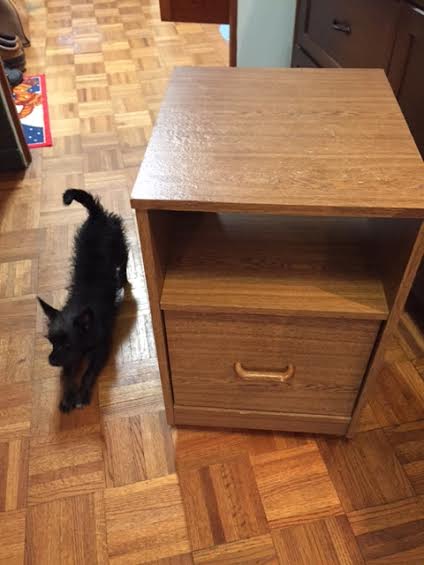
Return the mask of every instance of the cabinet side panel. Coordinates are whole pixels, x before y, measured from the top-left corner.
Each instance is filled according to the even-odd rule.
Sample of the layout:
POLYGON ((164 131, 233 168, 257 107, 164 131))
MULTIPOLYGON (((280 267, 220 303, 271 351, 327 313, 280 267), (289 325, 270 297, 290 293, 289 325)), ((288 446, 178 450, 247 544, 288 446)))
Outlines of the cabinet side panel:
MULTIPOLYGON (((391 310, 380 339, 375 348, 373 357, 366 375, 364 379, 362 388, 353 412, 351 423, 347 435, 350 436, 354 433, 359 421, 360 413, 368 398, 373 392, 378 376, 383 366, 385 349, 396 330, 417 271, 424 255, 424 223, 420 221, 414 222, 397 233, 398 246, 393 247, 393 238, 389 236, 389 230, 387 229, 388 240, 385 246, 387 251, 386 256, 386 281, 389 303, 391 310), (402 267, 408 248, 412 243, 412 247, 404 267, 402 267), (392 259, 393 265, 389 265, 389 254, 392 259), (398 279, 399 284, 395 285, 398 279)), ((379 241, 383 243, 383 237, 379 241)))
POLYGON ((382 281, 386 297, 387 304, 390 310, 393 308, 404 277, 405 271, 420 230, 421 220, 389 219, 374 219, 370 221, 370 237, 372 244, 370 248, 372 255, 371 260, 375 260, 375 266, 378 271, 382 281))
POLYGON ((164 320, 160 307, 160 296, 166 271, 166 265, 169 252, 169 241, 173 219, 172 212, 142 211, 137 210, 137 220, 147 284, 158 360, 165 405, 167 420, 170 425, 174 424, 173 401, 173 395, 169 369, 164 320))

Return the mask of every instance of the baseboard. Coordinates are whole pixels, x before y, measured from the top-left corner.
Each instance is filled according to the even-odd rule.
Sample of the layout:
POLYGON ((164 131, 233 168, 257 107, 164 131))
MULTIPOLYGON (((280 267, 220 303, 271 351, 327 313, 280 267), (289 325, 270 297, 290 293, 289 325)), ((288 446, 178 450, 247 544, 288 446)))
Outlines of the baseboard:
POLYGON ((218 427, 278 430, 292 432, 318 433, 336 435, 343 435, 347 433, 350 421, 350 417, 334 416, 328 416, 313 414, 303 414, 227 409, 218 409, 207 407, 199 407, 174 405, 175 425, 218 427))

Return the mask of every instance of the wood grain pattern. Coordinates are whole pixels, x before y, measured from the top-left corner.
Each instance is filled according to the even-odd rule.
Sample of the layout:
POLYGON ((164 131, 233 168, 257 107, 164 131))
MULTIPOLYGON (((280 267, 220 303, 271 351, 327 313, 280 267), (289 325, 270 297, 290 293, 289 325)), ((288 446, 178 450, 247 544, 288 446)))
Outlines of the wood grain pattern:
POLYGON ((21 331, 34 327, 36 312, 36 302, 35 295, 25 295, 27 296, 0 299, 0 317, 1 329, 8 332, 21 331))
POLYGON ((418 357, 424 357, 424 337, 419 328, 412 317, 411 317, 406 310, 402 315, 399 324, 399 330, 400 338, 405 349, 409 349, 411 358, 418 357))
POLYGON ((325 519, 278 530, 273 530, 272 535, 280 563, 295 563, 301 565, 306 565, 312 563, 319 565, 341 564, 352 565, 360 565, 364 562, 346 516, 342 515, 325 518, 325 519))
POLYGON ((0 298, 18 297, 33 293, 35 292, 38 270, 38 265, 36 261, 27 259, 25 260, 6 262, 0 264, 0 298))
POLYGON ((163 318, 159 305, 159 299, 162 289, 166 267, 167 254, 169 253, 168 232, 170 225, 168 214, 162 215, 157 212, 144 212, 137 215, 137 220, 140 237, 142 244, 143 255, 152 316, 152 320, 159 365, 168 423, 173 425, 173 399, 172 386, 170 380, 163 318))
POLYGON ((414 492, 391 448, 383 430, 375 430, 358 434, 350 441, 336 439, 325 441, 317 441, 343 506, 347 512, 394 501, 413 496, 414 492), (379 473, 384 469, 384 481, 380 480, 379 473))
POLYGON ((181 406, 175 405, 174 409, 175 421, 176 425, 193 426, 207 426, 229 428, 240 428, 294 432, 340 435, 346 435, 349 426, 350 418, 342 416, 326 416, 311 414, 255 411, 233 409, 218 409, 206 407, 181 406))
POLYGON ((39 254, 41 245, 44 239, 44 230, 34 229, 29 229, 25 230, 11 231, 3 233, 0 239, 0 261, 15 261, 24 258, 29 259, 36 258, 39 254))
POLYGON ((31 387, 29 383, 18 383, 6 385, 0 385, 0 441, 3 439, 16 439, 30 435, 31 413, 31 387))
POLYGON ((183 555, 178 555, 161 559, 155 560, 148 563, 148 565, 193 565, 192 554, 185 554, 183 555))
POLYGON ((32 507, 28 510, 27 527, 27 535, 25 563, 42 563, 49 565, 60 563, 105 563, 107 558, 104 552, 105 538, 105 525, 103 511, 102 493, 81 495, 48 502, 32 507))
POLYGON ((19 565, 23 563, 25 546, 25 511, 16 511, 14 512, 0 512, 0 538, 2 542, 0 545, 0 563, 15 565, 19 565))
POLYGON ((187 553, 190 549, 186 527, 180 491, 176 475, 169 475, 165 477, 105 490, 105 502, 109 559, 110 563, 147 563, 154 559, 187 553))
POLYGON ((119 486, 171 474, 175 471, 174 457, 171 433, 166 421, 164 411, 125 418, 110 418, 105 421, 104 428, 106 451, 105 457, 106 475, 106 486, 119 486))
POLYGON ((244 410, 254 410, 350 417, 352 410, 379 326, 378 322, 368 321, 349 321, 329 319, 275 317, 211 314, 204 315, 183 313, 165 312, 165 320, 174 396, 176 405, 244 410), (249 370, 282 371, 291 363, 294 367, 294 376, 286 383, 245 383, 235 374, 234 366, 238 361, 249 370))
POLYGON ((0 383, 4 384, 30 381, 32 368, 34 360, 34 334, 28 330, 24 332, 12 332, 4 334, 0 333, 0 383))
POLYGON ((270 313, 297 315, 332 316, 351 318, 382 319, 387 317, 388 311, 382 283, 367 259, 367 222, 362 220, 291 218, 249 215, 214 214, 192 214, 179 216, 173 230, 172 255, 168 265, 161 298, 161 307, 166 310, 216 311, 252 313, 270 313))
POLYGON ((89 407, 85 410, 79 410, 65 415, 58 410, 59 403, 61 399, 62 392, 62 388, 59 375, 57 374, 51 377, 40 375, 38 379, 32 383, 32 402, 31 431, 33 435, 54 435, 62 431, 70 431, 74 430, 84 434, 85 428, 95 426, 99 421, 99 407, 97 395, 97 387, 93 390, 92 401, 89 407))
POLYGON ((271 536, 268 534, 258 537, 217 546, 212 548, 194 552, 193 556, 195 565, 238 565, 242 563, 245 565, 278 565, 279 562, 277 558, 271 536))
POLYGON ((27 484, 28 472, 29 450, 29 440, 26 438, 22 438, 0 443, 0 512, 3 512, 25 508, 27 501, 27 484))
POLYGON ((179 468, 179 473, 190 541, 193 550, 202 549, 210 546, 252 537, 266 533, 268 528, 263 506, 257 489, 254 474, 247 455, 241 455, 207 466, 200 466, 194 469, 179 468))
POLYGON ((22 229, 34 229, 39 227, 40 207, 41 179, 33 179, 31 183, 26 183, 26 190, 0 190, 0 208, 2 212, 0 220, 0 233, 16 232, 22 229))
MULTIPOLYGON (((175 430, 174 439, 176 460, 178 468, 197 468, 200 461, 203 466, 205 466, 238 456, 243 455, 249 452, 249 442, 250 434, 239 431, 231 430, 221 430, 208 428, 192 427, 177 427, 175 430)), ((269 433, 265 432, 268 438, 269 433)))
POLYGON ((399 285, 387 322, 382 333, 363 383, 363 387, 358 398, 349 428, 348 435, 352 435, 357 425, 362 407, 375 388, 378 376, 384 365, 384 353, 397 329, 399 322, 418 269, 424 256, 424 222, 421 222, 415 239, 411 248, 410 254, 405 266, 401 270, 401 275, 398 279, 399 285))
POLYGON ((389 441, 394 448, 396 455, 404 470, 416 494, 424 495, 424 423, 420 421, 404 424, 394 428, 389 428, 384 431, 389 441))
POLYGON ((84 430, 82 434, 75 430, 32 438, 30 445, 31 453, 29 471, 29 480, 28 503, 32 505, 48 502, 70 496, 82 495, 97 490, 101 491, 105 486, 104 466, 102 452, 102 441, 98 425, 84 430))
POLYGON ((370 399, 370 405, 380 426, 391 426, 417 420, 422 418, 422 409, 424 398, 424 384, 422 379, 411 362, 403 358, 403 360, 393 363, 382 370, 377 383, 375 392, 370 399))
POLYGON ((270 211, 274 213, 322 215, 400 215, 418 217, 423 215, 422 162, 385 76, 381 70, 315 69, 179 69, 174 72, 132 195, 132 205, 138 208, 193 209, 213 211, 270 211), (259 113, 257 103, 258 97, 264 100, 259 113))
MULTIPOLYGON (((321 133, 323 124, 334 132, 335 145, 327 148, 320 158, 328 167, 335 150, 340 154, 358 157, 360 153, 344 144, 337 124, 329 118, 329 110, 324 110, 325 118, 318 123, 311 120, 313 96, 320 92, 320 107, 325 109, 326 89, 325 81, 332 77, 332 100, 350 100, 339 111, 345 111, 356 95, 354 104, 362 100, 361 89, 367 84, 367 93, 379 94, 388 86, 379 73, 364 72, 358 92, 353 82, 347 96, 346 85, 354 76, 351 71, 339 72, 309 69, 284 71, 233 70, 204 72, 186 69, 174 74, 133 191, 133 201, 145 239, 158 241, 146 254, 153 257, 152 272, 146 275, 152 278, 151 306, 155 312, 159 353, 163 361, 162 379, 166 390, 170 387, 169 377, 171 370, 174 389, 166 392, 165 406, 171 412, 172 391, 179 410, 178 423, 193 423, 193 419, 182 420, 184 405, 196 407, 198 416, 205 395, 216 383, 209 382, 198 399, 186 399, 196 390, 189 385, 182 395, 179 380, 183 372, 176 351, 191 362, 187 345, 178 350, 175 338, 170 353, 170 368, 165 361, 163 320, 160 314, 157 294, 162 291, 161 306, 165 311, 174 310, 245 312, 267 311, 276 315, 285 309, 287 313, 301 315, 309 310, 318 315, 333 313, 342 317, 350 315, 387 318, 377 339, 372 339, 373 351, 368 351, 361 372, 366 377, 359 385, 360 394, 354 394, 349 406, 333 408, 334 415, 352 416, 348 431, 350 437, 356 429, 361 411, 383 366, 385 350, 397 325, 415 274, 424 252, 424 234, 421 220, 400 221, 395 224, 390 219, 394 214, 386 209, 389 191, 374 190, 356 177, 349 171, 350 191, 355 184, 354 196, 361 199, 362 209, 345 197, 348 188, 336 181, 338 192, 333 201, 334 178, 329 180, 325 187, 313 185, 315 192, 306 204, 302 202, 305 192, 297 177, 300 168, 311 187, 312 183, 306 165, 297 163, 296 143, 290 136, 290 146, 286 148, 276 132, 275 119, 277 115, 289 130, 292 117, 281 104, 293 84, 297 88, 309 84, 306 95, 296 99, 302 106, 292 108, 298 120, 296 133, 307 126, 309 144, 314 126, 321 133), (293 221, 280 234, 282 219, 246 217, 242 220, 237 216, 194 215, 191 228, 182 230, 177 226, 188 219, 187 213, 179 220, 175 210, 210 211, 267 212, 274 215, 302 214, 332 216, 363 215, 370 218, 368 238, 363 235, 363 225, 358 221, 341 222, 341 231, 336 223, 319 224, 293 221), (258 127, 253 142, 240 135, 240 125, 251 126, 246 120, 255 99, 250 97, 255 88, 257 97, 266 95, 258 127), (172 210, 172 218, 178 220, 174 230, 179 240, 168 266, 166 256, 170 249, 171 237, 164 247, 164 221, 170 229, 171 223, 161 209, 172 210), (210 172, 220 170, 220 177, 234 181, 236 167, 229 171, 229 161, 224 163, 226 155, 242 166, 243 183, 239 178, 229 195, 227 186, 210 172), (175 149, 169 159, 166 179, 161 173, 163 156, 171 138, 181 139, 179 154, 175 149), (198 118, 197 131, 183 132, 181 124, 189 123, 183 117, 188 110, 198 118), (400 229, 395 261, 390 261, 385 250, 391 249, 395 227, 400 229), (220 98, 231 102, 232 113, 224 121, 220 98), (391 234, 382 247, 383 253, 378 250, 378 234, 391 234), (314 246, 320 240, 315 231, 324 229, 324 249, 314 246), (380 256, 384 264, 380 275, 376 275, 375 264, 380 256), (361 262, 365 259, 364 247, 370 247, 375 255, 369 254, 369 264, 361 262), (334 291, 332 285, 345 278, 350 282, 334 291), (298 267, 304 263, 309 265, 308 252, 313 258, 311 271, 298 267), (349 290, 349 283, 364 294, 359 298, 349 290), (270 159, 274 159, 272 175, 277 174, 278 180, 273 185, 271 177, 270 159), (231 150, 227 140, 232 136, 237 145, 237 151, 231 150), (205 165, 206 174, 198 178, 199 163, 205 165), (287 178, 283 175, 292 165, 297 172, 287 178), (224 76, 228 79, 221 91, 217 79, 224 76), (375 299, 371 311, 364 306, 371 296, 375 299), (257 157, 257 169, 244 176, 257 157), (285 171, 276 171, 277 163, 285 161, 285 171), (275 149, 276 137, 282 145, 279 153, 275 149), (249 87, 247 97, 240 89, 241 85, 249 87), (284 265, 287 276, 281 276, 280 264, 284 265), (269 234, 268 224, 278 228, 269 234), (297 233, 295 238, 287 237, 289 231, 297 233), (217 99, 207 99, 213 90, 217 99), (378 194, 382 200, 369 203, 378 194), (159 225, 155 229, 153 218, 159 219, 159 225), (256 183, 248 184, 256 173, 256 183), (386 308, 385 298, 391 307, 390 313, 386 308), (284 190, 278 183, 284 178, 284 190), (360 262, 363 267, 354 272, 360 262), (361 261, 357 262, 358 248, 361 261), (172 159, 178 153, 178 162, 172 159), (251 155, 245 164, 246 155, 251 155)), ((229 404, 216 403, 207 406, 229 410, 252 409, 251 405, 242 404, 235 394, 223 397, 229 404)), ((298 406, 302 402, 297 398, 296 408, 284 406, 279 409, 288 412, 314 413, 310 406, 298 406)), ((319 151, 316 146, 305 144, 304 137, 297 150, 307 155, 309 149, 315 160, 319 151)), ((420 212, 416 210, 411 214, 403 208, 397 208, 397 217, 421 218, 420 212)), ((396 105, 391 94, 381 104, 392 104, 391 116, 396 105)), ((269 411, 276 410, 269 399, 267 405, 256 408, 269 411)), ((409 143, 411 160, 418 156, 413 143, 409 143)), ((416 198, 416 186, 407 192, 416 198)), ((364 106, 360 104, 362 117, 366 114, 364 106)), ((189 368, 196 372, 200 369, 194 364, 189 368)), ((212 366, 211 359, 205 358, 207 366, 212 366)), ((372 158, 380 163, 381 154, 372 158)), ((379 138, 378 149, 385 145, 379 138)), ((369 147, 364 162, 371 155, 369 147)), ((354 136, 350 131, 349 140, 353 142, 354 136)), ((208 423, 205 417, 197 423, 208 423)), ((181 332, 171 328, 175 336, 181 332)), ((270 369, 264 366, 257 368, 265 371, 270 369)))
POLYGON ((327 516, 341 514, 342 510, 340 502, 323 461, 315 445, 310 445, 252 457, 253 465, 260 494, 264 505, 266 516, 271 528, 277 528, 309 521, 327 516))
MULTIPOLYGON (((1 267, 0 332, 0 562, 7 564, 105 564, 109 561, 144 561, 153 565, 192 565, 197 561, 238 563, 277 561, 281 529, 289 535, 301 525, 302 550, 312 552, 311 564, 328 551, 329 560, 338 549, 348 564, 353 542, 328 477, 344 502, 338 472, 356 500, 358 490, 375 490, 374 480, 387 497, 397 491, 401 499, 369 506, 347 514, 364 560, 382 563, 422 563, 422 497, 414 495, 422 486, 421 420, 424 408, 420 385, 423 358, 411 345, 404 352, 391 335, 384 357, 388 366, 376 388, 373 406, 366 410, 361 435, 370 446, 357 458, 357 444, 345 443, 345 461, 355 463, 352 479, 340 457, 328 460, 327 476, 312 435, 233 429, 242 425, 274 426, 275 420, 245 412, 207 414, 208 422, 225 423, 230 430, 199 427, 205 414, 184 414, 195 426, 169 430, 164 420, 164 407, 137 229, 125 193, 133 186, 172 68, 176 65, 227 65, 228 47, 215 25, 161 23, 158 0, 88 0, 84 2, 32 1, 29 12, 32 47, 26 50, 28 74, 46 73, 54 146, 32 151, 33 162, 24 175, 3 174, 0 179, 0 263, 1 267), (73 231, 87 214, 80 206, 62 207, 61 194, 69 185, 98 193, 108 208, 124 215, 131 248, 129 271, 131 286, 120 311, 112 357, 99 379, 91 407, 67 416, 56 411, 59 388, 58 371, 48 365, 49 344, 43 337, 46 325, 33 297, 38 292, 58 307, 64 302, 73 231), (267 512, 284 513, 288 500, 289 512, 270 524, 265 512, 264 533, 192 552, 184 512, 184 495, 178 492, 178 477, 205 467, 214 469, 218 492, 245 493, 228 501, 220 497, 218 516, 233 502, 239 503, 234 514, 224 514, 225 531, 235 538, 255 530, 252 522, 242 523, 240 517, 252 514, 252 504, 262 504, 267 512), (393 480, 400 469, 410 488, 406 491, 393 480), (233 471, 227 488, 218 470, 233 471), (247 475, 237 462, 252 460, 247 475), (38 272, 27 285, 30 262, 38 272), (385 439, 376 441, 373 430, 381 428, 385 439), (155 479, 144 481, 142 471, 155 479), (310 456, 313 464, 301 465, 310 456), (142 450, 145 467, 139 465, 142 450), (339 525, 328 528, 329 519, 339 525), (177 478, 172 465, 176 458, 177 478)), ((320 418, 306 421, 314 430, 345 434, 348 420, 320 418)), ((256 102, 244 117, 252 126, 245 130, 252 143, 263 134, 256 102)), ((352 138, 349 176, 359 170, 358 135, 368 144, 367 128, 360 127, 352 138)), ((388 179, 373 161, 361 159, 364 180, 388 179)), ((279 132, 287 144, 296 127, 293 105, 297 103, 291 86, 291 103, 286 105, 292 126, 279 132)), ((395 117, 384 120, 394 145, 402 135, 395 117)), ((402 157, 391 165, 407 175, 406 140, 398 146, 402 157)), ((229 189, 242 170, 233 163, 225 179, 229 189)), ((229 105, 218 127, 225 121, 224 138, 238 152, 228 131, 229 105)), ((350 128, 357 116, 348 110, 337 117, 350 128)), ((315 168, 316 180, 326 179, 327 169, 321 171, 312 156, 308 163, 315 168)), ((322 148, 329 148, 332 130, 321 131, 322 148)), ((388 141, 375 143, 374 151, 388 156, 388 141)), ((299 432, 299 422, 287 416, 283 426, 299 432)), ((402 206, 406 193, 399 184, 387 193, 396 193, 402 206)), ((365 89, 355 112, 363 112, 369 90, 365 89)), ((341 161, 337 154, 330 163, 334 176, 341 161)), ((307 120, 324 123, 314 108, 307 120)), ((310 198, 315 184, 305 184, 305 199, 310 198)), ((400 218, 395 218, 394 234, 399 233, 400 218)), ((266 156, 261 161, 267 165, 276 159, 266 156)), ((383 283, 388 279, 382 271, 377 275, 383 283)), ((207 181, 212 171, 201 171, 207 181)), ((372 127, 376 118, 366 115, 372 127)), ((296 162, 306 161, 301 152, 296 162)), ((274 168, 276 181, 281 168, 274 168)), ((176 137, 176 146, 186 142, 176 137)), ((246 185, 259 178, 252 175, 246 185)))
POLYGON ((358 425, 357 429, 357 433, 363 431, 367 431, 381 427, 379 423, 373 410, 369 404, 366 404, 362 410, 360 419, 358 425))
POLYGON ((137 362, 125 364, 120 367, 112 365, 107 366, 104 371, 104 379, 99 382, 99 405, 105 418, 117 416, 134 416, 151 411, 155 412, 164 409, 162 389, 158 372, 156 359, 143 362, 137 362))
POLYGON ((389 563, 420 563, 424 556, 424 499, 420 498, 413 498, 385 505, 373 507, 348 514, 349 520, 358 542, 359 548, 367 563, 375 564, 389 563))

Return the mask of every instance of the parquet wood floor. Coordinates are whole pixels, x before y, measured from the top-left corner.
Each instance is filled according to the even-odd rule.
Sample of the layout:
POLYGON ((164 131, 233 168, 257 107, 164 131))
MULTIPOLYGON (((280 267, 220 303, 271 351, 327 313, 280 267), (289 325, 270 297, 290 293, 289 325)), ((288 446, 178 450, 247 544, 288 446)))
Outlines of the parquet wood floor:
POLYGON ((157 0, 29 0, 32 46, 27 52, 29 73, 46 73, 54 147, 33 151, 34 162, 25 174, 0 177, 0 563, 35 565, 127 563, 166 565, 341 564, 424 564, 424 413, 423 354, 406 353, 395 339, 387 355, 389 363, 381 377, 376 396, 364 412, 360 433, 351 441, 277 433, 168 428, 165 418, 140 252, 128 195, 144 152, 170 71, 176 65, 227 65, 228 47, 214 26, 161 23, 157 0), (48 346, 43 337, 43 320, 34 300, 37 293, 59 306, 64 298, 73 232, 86 213, 77 206, 63 208, 60 194, 69 186, 86 188, 100 195, 107 206, 124 216, 131 241, 130 277, 132 284, 120 313, 113 355, 98 383, 91 407, 63 416, 57 409, 60 388, 56 370, 47 364, 48 346))

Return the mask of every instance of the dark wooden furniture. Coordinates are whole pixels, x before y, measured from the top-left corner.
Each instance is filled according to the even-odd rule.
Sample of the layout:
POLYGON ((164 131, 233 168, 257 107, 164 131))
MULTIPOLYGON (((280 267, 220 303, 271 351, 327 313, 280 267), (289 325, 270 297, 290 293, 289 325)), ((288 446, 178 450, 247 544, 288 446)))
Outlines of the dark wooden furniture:
MULTIPOLYGON (((299 0, 298 5, 292 62, 293 67, 355 67, 384 68, 418 148, 424 158, 424 0, 299 0)), ((418 326, 424 330, 424 263, 420 269, 408 300, 407 310, 418 326)))
POLYGON ((230 24, 230 30, 229 61, 230 66, 236 66, 237 54, 237 0, 159 0, 162 21, 185 22, 212 23, 219 24, 230 24))
POLYGON ((4 70, 3 65, 0 60, 0 159, 0 171, 17 170, 26 168, 31 161, 31 155, 27 144, 25 140, 7 79, 4 70))
POLYGON ((165 21, 184 22, 215 23, 220 24, 225 23, 229 23, 229 0, 160 0, 161 19, 165 21))
POLYGON ((174 71, 132 194, 132 206, 136 209, 168 422, 179 424, 262 428, 350 435, 354 432, 363 405, 381 368, 384 351, 395 330, 424 249, 424 192, 422 188, 422 162, 383 71, 378 70, 306 69, 213 69, 187 68, 174 71))

